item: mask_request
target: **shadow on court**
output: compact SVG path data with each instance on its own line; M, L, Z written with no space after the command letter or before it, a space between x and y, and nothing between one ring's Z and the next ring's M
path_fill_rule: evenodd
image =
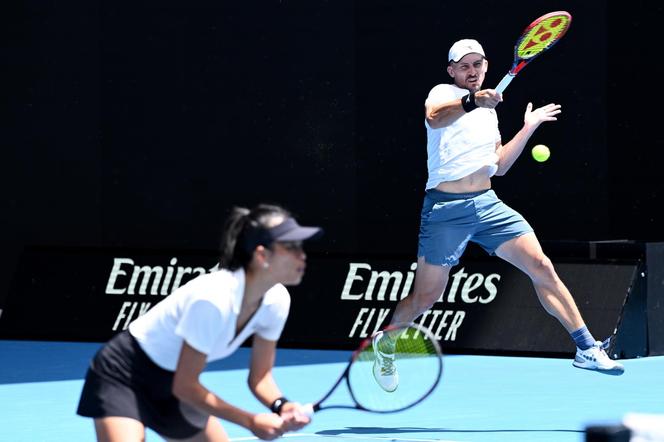
M343 429L332 429L315 432L315 434L323 436L339 436L349 434L361 434L365 435L378 434L382 434L429 433L525 433L529 432L538 433L585 433L581 430L557 429L464 429L442 428L399 427L347 427Z

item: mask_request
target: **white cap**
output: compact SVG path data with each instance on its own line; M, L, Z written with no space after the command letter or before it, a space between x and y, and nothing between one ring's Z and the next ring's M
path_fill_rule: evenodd
M481 45L476 40L472 39L463 39L458 41L453 44L449 51L448 58L448 62L451 61L457 62L466 55L472 53L477 53L485 57L485 54Z

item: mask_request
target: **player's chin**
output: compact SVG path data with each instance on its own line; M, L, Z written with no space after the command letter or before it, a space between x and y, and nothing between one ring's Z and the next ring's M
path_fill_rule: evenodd
M466 83L466 87L469 91L474 92L476 92L480 90L481 86L481 82L477 80L473 81L469 81Z
M287 280L283 282L284 285L289 286L295 286L300 284L303 278L304 274L304 269L299 269L291 275Z

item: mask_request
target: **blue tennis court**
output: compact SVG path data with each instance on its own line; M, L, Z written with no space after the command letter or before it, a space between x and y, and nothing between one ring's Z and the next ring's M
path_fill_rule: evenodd
M303 431L285 436L297 442L333 440L366 441L576 441L584 441L586 425L618 423L627 413L664 414L664 356L625 360L626 373L618 378L572 368L571 360L548 358L447 355L445 359L443 380L431 396L415 408L389 416L346 410L321 411ZM31 442L87 441L95 439L92 422L75 414L83 377L89 360L101 344L21 341L0 341L0 441ZM315 401L326 392L345 366L349 353L344 351L280 349L274 375L288 397L301 402ZM229 359L211 364L203 376L203 382L224 399L255 412L265 410L251 395L246 385L248 349L242 348ZM243 428L226 422L224 426L234 441L257 440L252 434ZM340 403L346 401L345 392L341 389L331 397ZM156 434L148 431L147 440L161 440Z

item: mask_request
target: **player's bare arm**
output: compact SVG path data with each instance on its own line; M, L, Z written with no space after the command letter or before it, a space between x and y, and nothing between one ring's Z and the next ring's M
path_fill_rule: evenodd
M256 335L253 339L249 378L248 379L249 386L255 397L268 407L278 398L284 397L276 382L272 374L276 353L276 341L270 341ZM300 410L301 404L289 401L284 404L280 413L284 423L282 429L284 431L296 431L300 429L310 422L310 418L304 415Z
M212 415L245 427L261 439L271 440L280 436L286 431L283 420L278 416L272 413L265 413L253 414L229 404L207 389L200 383L199 378L206 364L206 355L199 352L185 342L182 349L173 381L173 394L181 400L204 410Z
M531 136L540 125L542 123L546 121L557 121L557 115L562 112L561 105L551 103L534 110L532 103L528 103L524 116L524 125L520 131L505 145L498 143L496 149L499 159L496 175L502 176L510 169L523 150Z
M461 98L443 103L431 103L427 101L425 104L425 109L426 119L430 127L434 129L438 129L442 127L445 127L451 124L466 113L461 104Z
M206 365L206 355L198 351L184 341L173 380L173 393L179 399L218 417L225 419L248 428L251 424L253 418L252 414L231 405L220 398L211 392L200 383L199 377Z
M269 407L274 400L282 396L282 393L276 384L272 375L272 368L274 364L276 349L276 342L267 340L255 335L253 339L249 376L248 383L250 388L255 397L265 405Z
M431 102L428 99L425 105L426 120L431 128L436 129L448 126L459 118L467 113L462 106L462 98L442 103ZM501 94L492 89L485 89L474 93L475 102L478 107L491 108L495 108L502 100Z

